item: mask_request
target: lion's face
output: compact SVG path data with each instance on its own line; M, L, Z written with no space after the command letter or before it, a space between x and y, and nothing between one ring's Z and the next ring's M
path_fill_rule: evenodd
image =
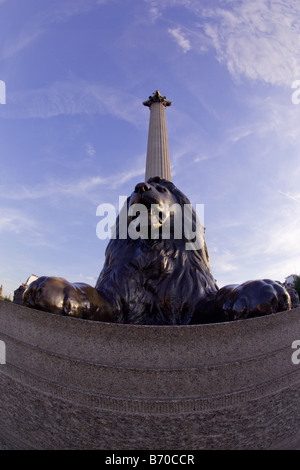
M185 244L186 250L198 250L203 248L205 244L204 237L204 230L188 198L171 182L165 179L158 177L154 177L145 182L137 184L133 193L128 199L122 211L126 210L127 228L128 238L135 240L140 239L148 240L151 244L150 240L178 240ZM124 216L117 220L123 220L125 215L123 211ZM121 233L126 233L123 229Z
M163 226L171 217L179 204L177 199L172 190L173 184L158 177L150 178L146 184L146 182L138 183L135 187L134 191L129 199L128 210L128 223L134 222L142 227L145 226L153 229L157 229Z

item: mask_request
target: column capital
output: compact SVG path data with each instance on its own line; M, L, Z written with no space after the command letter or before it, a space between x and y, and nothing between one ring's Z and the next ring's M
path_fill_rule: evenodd
M160 103L166 107L167 106L171 106L172 102L168 101L164 95L163 97L157 89L153 94L151 97L150 95L148 100L143 102L143 105L149 107L154 103Z

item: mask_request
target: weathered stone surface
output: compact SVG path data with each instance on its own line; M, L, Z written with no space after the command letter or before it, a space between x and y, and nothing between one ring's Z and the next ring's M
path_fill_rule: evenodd
M300 337L300 308L263 317L229 323L187 326L146 326L110 324L62 317L0 301L0 339L6 343L6 365L0 365L0 441L9 448L33 449L156 449L260 449L297 447L296 434L300 424L300 366L292 363L292 342Z

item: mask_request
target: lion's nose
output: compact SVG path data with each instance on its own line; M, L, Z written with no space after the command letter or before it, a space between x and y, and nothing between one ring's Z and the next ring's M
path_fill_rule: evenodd
M146 183L138 183L135 187L135 192L138 193L143 193L143 192L151 190L151 186Z

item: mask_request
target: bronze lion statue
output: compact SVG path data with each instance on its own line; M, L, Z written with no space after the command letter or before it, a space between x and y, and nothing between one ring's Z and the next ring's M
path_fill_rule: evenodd
M230 321L264 315L290 309L291 305L290 296L284 287L276 281L264 280L249 281L243 284L227 286L219 289L209 267L209 257L202 227L187 197L171 182L157 176L137 185L117 218L112 237L108 244L105 255L105 262L95 287L82 283L71 283L61 278L43 276L31 283L23 294L23 304L30 307L54 313L92 320L129 324L152 325L182 325ZM124 225L121 229L121 220L125 220L127 235L130 231L134 235L124 237ZM142 220L141 209L145 208ZM182 230L188 225L190 230Z

